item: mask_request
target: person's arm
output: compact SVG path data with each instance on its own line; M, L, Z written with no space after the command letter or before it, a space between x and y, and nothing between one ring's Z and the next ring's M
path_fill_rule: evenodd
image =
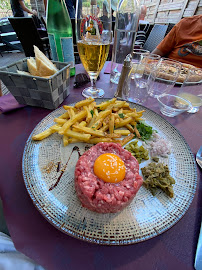
M23 10L28 13L35 15L37 15L37 12L35 10L31 10L26 7L24 1L25 0L20 0L19 2Z
M172 29L164 38L159 44L152 52L152 53L157 54L161 56L165 56L169 54L173 49L175 46L177 41L176 32L177 27L175 25Z
M44 0L44 6L46 12L47 4L47 0Z
M157 48L155 48L152 52L152 54L156 54L161 56L162 58L164 55L164 53L160 50Z

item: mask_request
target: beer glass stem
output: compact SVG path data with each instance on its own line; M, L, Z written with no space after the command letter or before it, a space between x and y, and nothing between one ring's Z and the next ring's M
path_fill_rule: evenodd
M90 75L91 86L87 88L84 89L82 93L83 96L87 98L90 97L96 98L100 98L100 97L104 96L104 90L101 89L96 87L96 84L97 78L92 78Z
M98 89L97 91L96 84L96 79L90 78L91 83L91 87L92 91L91 89L92 94L93 94L97 93Z

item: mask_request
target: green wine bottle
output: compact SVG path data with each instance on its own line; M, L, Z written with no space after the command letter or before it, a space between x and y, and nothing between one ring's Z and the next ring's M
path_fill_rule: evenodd
M66 62L71 64L70 71L70 76L74 76L75 74L75 63L74 58L73 39L71 19L70 19L64 0L48 0L47 15L47 28L49 39L52 56L53 60L55 61Z

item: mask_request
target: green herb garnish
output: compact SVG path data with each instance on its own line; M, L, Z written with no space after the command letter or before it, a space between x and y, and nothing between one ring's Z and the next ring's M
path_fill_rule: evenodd
M124 118L124 114L123 113L119 113L121 114L118 114L120 118Z
M93 118L94 112L92 109L90 112Z
M144 141L147 140L149 140L151 138L153 131L152 127L143 123L144 122L138 122L136 126L136 127L138 130L141 136L140 139Z

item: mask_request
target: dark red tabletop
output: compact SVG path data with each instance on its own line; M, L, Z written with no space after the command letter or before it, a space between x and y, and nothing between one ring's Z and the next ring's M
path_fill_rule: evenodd
M140 270L189 270L194 269L194 260L201 223L202 209L202 170L197 166L198 178L198 183L195 196L191 205L186 213L179 222L167 231L160 235L144 242L127 246L104 246L92 244L71 237L61 232L51 225L38 211L33 204L25 187L22 174L22 157L26 141L34 128L50 111L46 109L28 106L9 113L0 115L0 143L1 155L0 170L1 174L0 187L0 196L3 202L4 211L9 231L16 248L21 252L28 256L49 270L86 269L91 270L95 269ZM174 118L164 117L179 130L189 145L195 156L202 142L202 108L198 113L194 114L184 113ZM104 74L104 68L100 75L100 79L96 84L105 90L105 97L109 98L113 96L117 85L110 84L109 79L109 74ZM74 89L73 84L74 78L71 78L70 94L66 99L62 105L78 101L84 98L80 95L83 88ZM147 104L149 108L160 114L156 99L150 99ZM84 72L83 66L79 65L76 67L77 73Z

